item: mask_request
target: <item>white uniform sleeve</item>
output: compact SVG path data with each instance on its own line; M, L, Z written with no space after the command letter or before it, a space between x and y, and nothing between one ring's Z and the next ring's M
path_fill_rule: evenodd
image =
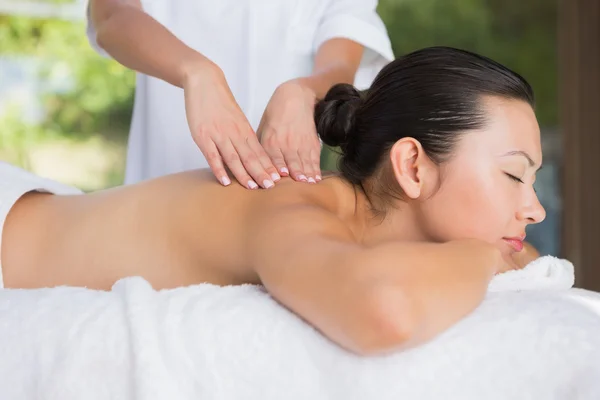
M355 85L361 89L369 86L376 75L385 65L394 59L391 43L385 25L376 11L378 0L329 0L325 13L316 33L314 47L316 51L325 41L335 38L346 38L361 44L366 48L356 77Z
M96 28L95 28L91 19L89 2L88 0L88 4L86 8L86 34L90 45L96 52L102 56L108 58L112 57L103 49L98 45L96 37L97 33Z

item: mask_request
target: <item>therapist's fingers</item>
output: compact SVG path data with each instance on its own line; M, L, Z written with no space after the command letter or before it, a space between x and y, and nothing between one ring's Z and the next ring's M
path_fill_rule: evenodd
M321 180L322 180L322 174L320 166L320 159L321 153L320 155L321 150L320 141L319 143L317 139L318 145L310 151L310 157L313 167L314 172L315 170L315 178L317 182Z
M243 164L241 158L237 150L229 138L223 138L217 141L219 152L222 156L223 161L227 166L238 182L243 186L249 189L257 189L259 186L249 174Z
M289 148L281 150L284 157L289 170L290 175L294 180L298 181L307 182L308 180L303 169L303 164L297 149L295 148Z
M277 158L273 158L266 148L259 142L258 137L255 137L256 140L249 140L248 143L249 147L253 150L258 157L261 164L265 170L269 175L273 182L278 182L281 178L280 174L277 172L279 168L277 161L276 162ZM281 155L281 161L283 158Z
M311 140L309 141L305 141L303 146L298 151L303 165L303 169L308 179L308 183L315 183L321 179L320 162L320 144L318 140Z
M212 140L210 140L204 143L197 143L200 149L205 156L211 170L220 183L226 186L232 183L223 164L222 158L218 148Z
M267 129L265 130L259 130L265 140L262 140L262 145L264 150L269 157L272 163L282 176L289 176L289 171L286 164L285 159L278 142L275 132L271 129Z
M286 164L284 156L280 148L276 147L265 147L265 151L278 171L280 171L282 176L289 176L289 171Z
M310 153L310 150L302 149L298 151L300 159L302 163L304 174L306 175L308 183L316 183L315 176L316 176L316 172L313 165L312 160Z
M315 125L313 120L311 120L311 128L310 130L311 134L307 141L308 145L308 153L309 162L314 172L314 177L316 181L320 181L322 179L321 175L320 160L321 152L322 148L321 143L317 134Z
M257 184L264 188L270 188L274 186L274 182L267 169L275 172L274 167L267 156L254 133L250 132L245 134L233 136L232 143L245 170L253 179L254 184ZM270 164L266 169L263 165L263 163Z

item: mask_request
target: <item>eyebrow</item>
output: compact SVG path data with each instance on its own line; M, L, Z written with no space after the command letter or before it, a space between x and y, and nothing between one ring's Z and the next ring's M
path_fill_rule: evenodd
M530 167L534 167L536 164L529 154L527 152L520 150L513 150L515 151L510 151L504 154L502 157L513 156L517 155L518 156L522 156L526 158L528 162ZM538 171L542 168L541 164L538 169Z

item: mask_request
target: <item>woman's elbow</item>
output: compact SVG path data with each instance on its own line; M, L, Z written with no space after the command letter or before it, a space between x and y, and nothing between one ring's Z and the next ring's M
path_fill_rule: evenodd
M350 350L358 355L367 356L380 355L396 351L404 350L413 346L416 338L417 326L417 320L414 306L404 291L389 285L386 285L371 289L369 294L365 296L363 307L364 313L360 322Z

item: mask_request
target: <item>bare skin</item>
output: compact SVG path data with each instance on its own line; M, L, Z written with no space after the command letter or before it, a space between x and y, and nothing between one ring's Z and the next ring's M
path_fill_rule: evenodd
M209 170L181 173L134 185L81 196L25 195L12 209L4 226L1 257L5 287L30 288L69 285L108 290L120 278L140 275L158 289L204 283L220 284L262 283L272 296L339 345L360 354L371 354L411 347L429 340L472 312L482 302L493 274L515 267L515 255L521 248L526 226L544 220L545 213L532 186L541 163L540 133L532 109L523 102L488 99L489 121L485 130L466 133L457 145L452 159L440 167L432 162L414 138L399 139L390 151L389 160L395 180L407 197L388 210L384 219L378 219L367 196L338 177L329 177L318 185L305 185L287 178L271 190L249 191L235 183L226 188L214 181Z
M492 247L473 243L457 243L454 247L422 243L422 248L396 244L375 249L360 245L365 215L356 214L354 190L338 178L324 179L321 185L304 185L287 178L270 191L247 191L240 185L222 186L205 170L182 173L135 185L79 196L59 196L37 193L25 195L10 212L5 225L1 252L5 287L10 288L35 288L68 285L107 290L118 280L130 276L142 276L158 289L205 283L224 285L263 282L277 299L320 329L337 343L355 352L369 354L424 340L469 313L481 301L488 281L503 263ZM439 296L421 304L436 322L417 340L411 332L413 322L401 321L397 327L385 315L410 315L401 287L407 285L417 292L438 288ZM435 268L438 279L425 281L418 276L409 276L410 269L397 267L399 252L420 263L423 276L430 276ZM457 260L446 268L434 267L450 255ZM461 275L471 276L471 280L452 278ZM453 299L450 305L443 299L447 296ZM444 303L445 311L439 310L439 303Z
M295 185L287 178L276 190L247 192L238 184L225 189L215 183L206 169L177 174L127 187L122 187L82 196L57 196L41 193L31 193L23 197L10 213L5 226L2 250L2 261L5 286L23 288L51 287L60 285L83 286L93 289L109 290L117 280L130 276L143 276L156 290L203 283L230 285L261 282L248 245L261 226L253 216L293 207L298 208L311 204L339 218L347 228L347 240L359 243L361 223L356 218L352 190L337 177L330 177L322 187ZM515 262L521 267L540 255L528 244L523 252L514 254Z
M252 261L254 252L248 245L263 227L254 216L272 212L276 214L291 208L297 210L309 205L338 219L346 229L344 235L348 242L359 244L362 224L355 214L354 191L337 177L329 177L323 187L296 185L286 178L276 190L247 192L239 185L223 188L215 183L208 170L196 170L172 175L139 184L102 191L82 196L58 196L42 193L29 193L17 202L7 217L2 245L2 261L5 286L15 288L55 287L60 285L83 286L93 289L109 290L117 280L131 276L143 276L158 290L203 283L230 285L261 282ZM289 223L303 223L299 220Z
M290 205L301 203L308 198L326 209L332 210L336 205L332 193L339 189L340 182L331 181L323 188L315 190L315 186L297 185L287 178L278 187L268 191L245 191L241 184L224 188L216 182L207 169L177 174L130 186L117 188L82 196L56 196L38 193L26 195L13 209L6 222L2 259L6 286L26 288L63 285L84 286L95 289L109 290L116 281L127 276L138 275L144 277L157 289L171 288L207 282L222 285L259 282L248 247L252 235L257 235L253 216ZM29 249L40 249L35 252L18 251L26 237Z
M356 318L355 324L349 319L339 328L335 319L329 322L330 315L346 315L367 297L350 294L356 301L342 303L343 296L324 314L316 313L337 297L330 285L334 285L346 292L396 289L387 278L403 278L417 288L424 283L428 290L443 284L450 292L461 288L462 295L453 297L455 304L448 304L452 312L440 324L445 327L470 312L482 297L488 281L495 272L509 268L491 248L480 243L458 242L452 247L430 244L409 248L390 248L392 257L396 258L396 251L405 251L407 258L434 265L454 254L457 264L464 264L466 257L480 260L481 265L463 272L475 278L474 285L462 284L452 288L452 278L457 276L459 267L454 264L453 269L435 268L439 279L423 282L397 267L397 273L390 274L384 269L373 274L364 273L369 266L369 254L359 251L364 228L363 215L357 214L353 188L336 177L325 178L322 185L303 185L287 179L270 191L248 191L236 184L225 188L215 182L208 170L181 173L127 187L123 187L81 196L58 196L41 193L29 193L17 202L6 221L1 252L5 287L10 288L34 288L67 285L109 290L117 280L131 276L143 276L156 290L203 283L226 285L265 283L288 306L313 322L340 344L359 353L381 352L381 336L367 332L364 345L348 335L345 325L364 324L364 318ZM319 260L333 253L348 267L333 273L334 282L325 275L307 268L307 272L293 277L295 289L289 290L289 282L282 281L283 274L273 273L293 257L300 263L316 261L315 267L328 267ZM422 339L406 338L402 324L399 341L395 327L378 326L382 332L392 331L384 347L417 344L436 333L425 333ZM318 253L314 238L305 233L314 228L320 233L336 237ZM305 225L304 233L286 236L286 226ZM392 296L398 302L385 307L404 312L402 297ZM374 252L372 266L391 263ZM434 304L445 300L432 298L430 307L439 308ZM285 215L285 224L272 224ZM373 307L365 307L364 314L373 313ZM356 265L362 266L363 273L357 274ZM349 258L356 258L362 262L351 263ZM289 240L297 252L290 252ZM429 252L429 257L422 257L422 251ZM355 285L361 279L367 285ZM365 199L358 192L358 202ZM345 281L339 272L350 278ZM386 297L374 301L390 300Z

